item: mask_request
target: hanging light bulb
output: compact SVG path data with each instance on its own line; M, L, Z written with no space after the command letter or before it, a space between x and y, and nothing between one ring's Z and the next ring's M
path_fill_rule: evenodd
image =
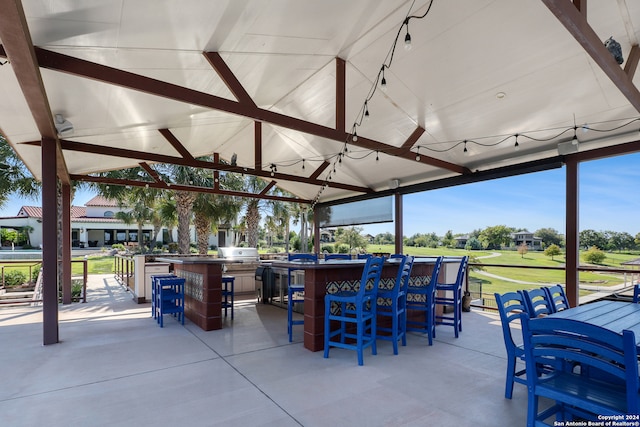
M368 109L368 105L367 101L365 101L364 106L364 116L365 120L368 120L370 116L369 110Z
M354 125L352 136L352 140L353 142L357 142L358 138L357 131L356 132L356 128ZM345 151L347 151L346 148L346 144L345 147Z
M305 160L303 157L302 162L302 170L305 170Z
M467 145L467 140L464 140L464 145L463 154L467 155L468 154Z
M416 157L415 156L416 161L420 161L421 159L419 152L419 147L420 149L419 145L417 148L417 152Z
M517 151L520 149L518 141L518 134L515 134L515 139L514 150Z
M574 135L571 143L573 144L571 145L578 145L579 141L578 141L576 132L577 130L577 126L574 126Z
M405 43L404 47L407 51L411 50L412 46L411 41L411 36L409 32L408 25L408 17L406 21L405 19L405 23L407 31L407 32L405 36Z
M384 73L384 64L381 68L382 75L381 82L380 82L382 90L385 91L387 87L387 84Z
M377 163L379 160L379 153L380 152L376 151L376 159L375 159Z

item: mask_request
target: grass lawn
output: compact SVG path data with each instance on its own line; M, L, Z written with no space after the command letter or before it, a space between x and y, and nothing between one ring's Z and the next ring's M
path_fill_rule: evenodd
M564 284L565 276L564 270L550 270L523 268L491 267L482 267L483 271L502 278L491 277L476 271L469 273L470 283L476 283L471 288L481 287L484 297L491 296L496 292L503 293L520 289L529 289L551 283L559 283ZM472 263L512 265L522 265L530 267L564 267L565 259L563 255L554 257L553 260L542 252L529 252L523 256L514 251L468 251L460 249L404 247L405 253L416 256L457 256L470 255ZM595 272L580 272L580 279L581 285L596 285L603 286L620 284L624 282L624 276L620 274L610 274ZM606 253L607 257L602 265L597 267L606 267L625 268L620 264L639 257L634 255L615 253ZM369 245L368 250L374 252L394 252L394 245ZM519 283L504 279L511 279L528 283ZM500 256L482 258L496 253ZM589 293L584 290L580 293Z

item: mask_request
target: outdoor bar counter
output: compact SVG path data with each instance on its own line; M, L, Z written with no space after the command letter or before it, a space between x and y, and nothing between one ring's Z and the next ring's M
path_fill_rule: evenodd
M184 311L186 317L205 331L213 330L222 328L221 306L222 272L222 265L236 262L226 259L219 259L208 257L190 256L188 257L158 257L155 261L173 264L173 270L176 275L185 279Z
M326 293L359 285L360 280L366 260L319 260L315 262L309 261L273 261L269 263L275 268L293 268L304 271L305 298L304 303L304 347L312 351L320 351L324 349L324 314L325 306L324 299ZM436 258L432 257L415 258L415 260L411 276L411 283L423 283L429 280ZM400 260L385 260L381 281L395 281Z

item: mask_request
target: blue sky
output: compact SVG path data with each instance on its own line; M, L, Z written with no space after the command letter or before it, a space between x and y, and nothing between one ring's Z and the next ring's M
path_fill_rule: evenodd
M565 210L565 168L554 170L414 194L405 196L404 203L404 233L407 237L417 233L434 233L442 237L449 229L455 233L465 233L490 226L499 225L527 229L532 232L541 228L553 228L563 234L565 230L564 214ZM630 233L633 237L640 232L640 199L637 192L640 187L640 153L581 163L580 169L580 229L607 230ZM40 200L14 197L0 211L0 216L15 216L22 205L40 206ZM394 228L392 223L363 226L366 232L374 235L386 231L393 233ZM95 194L81 190L75 197L72 204L82 206Z

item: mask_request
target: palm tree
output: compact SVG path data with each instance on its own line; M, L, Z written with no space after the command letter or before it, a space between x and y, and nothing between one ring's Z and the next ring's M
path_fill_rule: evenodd
M309 212L307 206L299 203L292 204L292 216L294 225L300 224L300 232L299 236L300 242L300 248L301 252L308 252L308 231L311 226L312 216L312 212Z
M0 135L0 158L4 159L0 165L0 207L4 206L8 200L10 195L14 193L29 197L34 197L38 195L40 190L41 185L30 173L5 139Z
M253 198L249 198L246 202L246 208L245 219L247 230L247 238L249 247L257 247L259 231L259 225L261 217L260 208L261 199ZM263 190L267 183L263 180L255 176L250 176L245 181L245 191L252 193L258 193Z

